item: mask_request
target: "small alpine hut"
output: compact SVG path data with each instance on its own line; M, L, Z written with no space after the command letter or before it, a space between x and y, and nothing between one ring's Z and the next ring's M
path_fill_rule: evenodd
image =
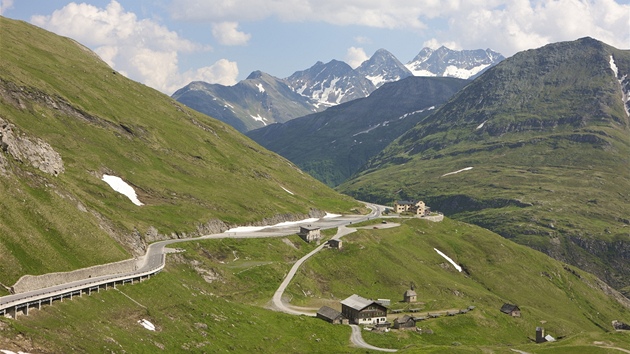
M521 312L519 307L518 306L513 304L506 303L501 307L500 311L513 317L519 317L521 316Z
M327 306L323 306L317 311L316 317L324 320L330 323L335 324L347 324L348 320L342 315L342 313L332 308Z
M337 239L329 239L326 244L330 248L341 250L343 246L342 241Z
M416 326L416 322L415 318L408 315L404 315L404 316L396 318L393 323L393 327L394 329L398 329L415 328Z
M387 307L375 301L367 299L355 294L354 294L342 301L341 302L343 316L347 318L351 322L349 323L364 325L377 325L387 323Z
M404 297L403 301L409 303L416 302L417 300L417 294L415 291L415 287L413 283L410 285L410 289L406 291L405 292L403 296Z
M318 227L313 227L310 225L306 226L300 226L300 231L298 234L305 242L309 243L314 241L315 242L319 243L321 236L320 228Z

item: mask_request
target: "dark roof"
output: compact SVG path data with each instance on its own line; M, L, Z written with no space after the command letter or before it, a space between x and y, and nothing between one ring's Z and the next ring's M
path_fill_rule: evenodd
M340 316L342 316L342 313L334 309L327 306L323 306L318 310L317 314L323 317L327 318L331 320L337 319Z
M500 311L504 313L508 314L514 311L520 311L519 307L516 305L506 303L501 307Z
M416 202L412 201L406 201L400 200L402 201L397 201L396 204L401 205L415 205Z
M394 320L398 323L405 323L411 320L414 321L415 321L414 317L412 317L408 315L404 315L404 316L397 318Z
M318 230L320 229L319 227L309 226L300 226L301 229L304 229L310 231Z

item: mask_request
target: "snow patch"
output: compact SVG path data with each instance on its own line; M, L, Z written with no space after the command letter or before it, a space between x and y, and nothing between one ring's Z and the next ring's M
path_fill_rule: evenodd
M229 229L224 233L233 232L253 232L260 231L267 228L280 227L295 225L302 223L309 223L314 222L320 220L317 218L309 218L304 220L289 222L284 222L273 225L261 226L241 226Z
M434 248L435 251L444 258L448 261L460 272L462 272L462 267L456 263L449 257L442 252L436 248Z
M142 326L148 330L153 331L157 330L156 329L156 328L152 323L145 319L141 319L143 320L138 320L138 323L142 325Z
M145 205L138 200L135 190L132 187L119 177L115 176L107 175L103 174L102 180L109 184L111 188L115 191L120 193L128 197L135 205L140 206Z
M281 186L282 189L288 193L292 195L294 195L294 193L284 187Z
M326 212L326 215L322 218L326 219L331 218L341 217L343 215L338 214L334 214Z
M7 354L29 354L29 353L21 351L15 352L8 350L4 350L0 349L0 353Z
M435 109L435 106L430 106L430 107L420 110L407 113L406 113L398 118L400 120L412 115Z
M614 56L610 55L610 59L609 61L610 67L614 74L616 79L618 76L618 67L617 67L613 57Z
M379 86L387 81L384 75L379 75L375 76L366 76L367 79L371 81L374 85L375 87L379 87Z
M446 68L441 76L459 78L463 79L467 79L473 76L490 66L490 64L483 64L469 69L459 68L455 66L451 65Z
M420 69L415 69L414 65L406 64L408 65L405 65L412 73L415 76L420 76L433 77L437 76L436 74L431 72L431 71Z
M487 120L481 123L481 124L477 126L475 130L479 130L480 129L484 126L487 121Z
M467 167L456 171L450 172L442 175L441 177L447 176L449 175L456 174L461 172L466 171L473 169L473 167Z
M265 90L262 84L260 83L259 82L256 86L259 90L260 93L264 93L265 91Z
M379 127L380 125L381 127L381 123L380 123L375 126L371 127L366 130L362 131L352 135L352 136L356 136L360 134L364 134L369 132Z
M254 115L250 115L250 117L256 121L258 121L262 123L266 126L267 124L267 118L260 116L260 114L259 114L255 116Z

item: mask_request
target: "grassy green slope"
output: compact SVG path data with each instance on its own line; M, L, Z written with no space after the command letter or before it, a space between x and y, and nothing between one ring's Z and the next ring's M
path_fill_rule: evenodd
M402 336L395 334L372 336L373 340L384 346L395 341L398 347L430 345L450 345L453 341L469 346L506 345L520 345L528 343L540 321L546 321L544 326L552 336L569 338L611 331L611 320L629 318L630 310L608 296L598 288L604 284L591 275L552 259L541 253L501 238L490 231L471 225L446 219L440 223L416 220L405 221L400 228L377 230L362 230L344 237L344 251L328 250L305 264L286 293L293 298L293 303L304 306L320 306L324 304L339 308L338 301L354 293L370 298L392 299L392 308L420 308L423 312L465 308L473 304L477 308L468 314L429 320L419 323L419 327L432 329L436 334L430 336L422 335ZM504 302L519 304L523 317L514 319L498 311ZM419 304L409 306L401 302L410 282L415 282ZM439 249L464 268L465 272L458 272L433 249Z
M616 49L589 38L571 42L559 43L520 53L496 66L470 84L441 109L402 136L369 163L369 167L339 189L360 199L389 203L397 199L423 199L432 207L452 217L488 228L502 235L594 273L620 289L630 283L630 193L630 138L630 121L624 109L620 83L611 70L610 57L614 57L621 76L630 70L630 51ZM451 175L442 175L467 167L474 169Z
M435 333L391 332L386 334L362 333L368 343L405 352L459 353L510 353L512 347L531 353L597 353L594 342L625 348L630 347L630 337L625 333L613 332L609 321L616 319L629 322L630 310L604 294L593 276L514 243L484 229L448 219L439 224L415 219L403 222L401 227L384 230L366 229L344 237L344 251L324 250L305 263L285 293L293 304L316 308L324 304L339 308L338 301L354 293L373 298L391 298L394 308L405 308L399 301L412 280L415 284L419 303L412 306L427 312L477 306L467 314L427 320L417 325L424 329L430 329ZM111 290L48 306L16 321L1 320L6 324L0 348L29 350L33 352L103 351L152 352L160 348L167 352L253 352L276 353L365 352L350 347L348 327L328 324L318 319L285 315L264 309L293 263L314 248L294 235L285 238L259 239L205 240L177 244L187 252L168 255L166 270L142 284L119 286L119 291ZM542 319L548 334L563 338L558 342L535 346L529 340ZM520 305L522 318L512 318L498 311L504 301ZM467 273L459 273L434 251L434 246L464 266ZM144 317L157 326L157 332L147 331L136 322ZM18 342L33 346L16 347ZM614 352L602 349L601 354Z
M262 148L227 125L188 109L163 94L130 80L115 72L92 53L72 40L54 35L25 23L0 17L0 117L12 125L15 134L46 141L64 160L65 172L56 177L44 173L2 151L7 173L0 176L1 207L0 222L0 282L10 286L21 274L67 270L129 257L128 249L144 242L144 234L153 226L163 235L203 232L203 225L217 219L229 224L243 224L280 214L306 214L312 209L341 212L356 206L356 202L329 189L300 171L288 161ZM99 179L104 173L120 176L135 188L145 206L139 208ZM282 187L294 193L289 195Z

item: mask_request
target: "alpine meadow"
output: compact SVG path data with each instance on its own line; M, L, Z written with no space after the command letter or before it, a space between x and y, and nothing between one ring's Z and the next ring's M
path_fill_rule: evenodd
M630 53L591 38L550 44L505 58L490 50L427 50L405 66L383 49L357 69L336 61L328 63L350 76L317 80L311 73L325 73L323 62L283 80L258 71L233 87L193 81L170 97L117 72L83 44L24 22L0 16L0 347L2 353L360 353L384 351L406 353L630 353L630 105ZM413 77L435 67L445 73L467 73L467 77ZM351 82L370 88L360 92Z

